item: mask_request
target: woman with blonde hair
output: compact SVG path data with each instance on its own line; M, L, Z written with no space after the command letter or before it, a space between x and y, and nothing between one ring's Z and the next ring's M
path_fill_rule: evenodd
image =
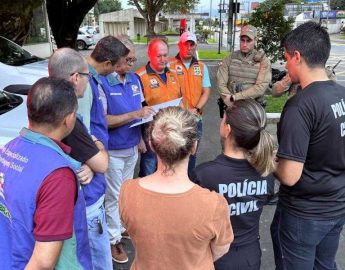
M228 253L214 263L216 270L259 270L261 262L261 252L259 240L259 222L264 204L268 202L269 198L274 193L274 178L268 174L274 170L274 160L273 156L274 146L272 137L266 129L266 115L262 106L252 99L235 101L227 109L220 125L220 134L224 152L214 160L200 165L196 168L192 178L197 183L206 188L219 193L227 199L234 233L234 241Z
M214 269L213 262L228 251L233 236L227 202L223 197L216 193L203 188L190 181L187 172L189 157L196 149L197 134L196 121L191 113L178 107L170 107L159 111L152 122L149 130L150 144L157 155L157 171L153 174L140 179L126 181L122 186L120 194L120 211L121 219L131 238L136 251L134 261L130 269L199 270Z

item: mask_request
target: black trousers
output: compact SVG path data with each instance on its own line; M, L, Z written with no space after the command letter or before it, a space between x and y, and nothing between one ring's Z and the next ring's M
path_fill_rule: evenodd
M229 252L219 259L214 263L216 270L260 270L261 260L261 251L260 244L259 240L253 243L241 246L230 247Z

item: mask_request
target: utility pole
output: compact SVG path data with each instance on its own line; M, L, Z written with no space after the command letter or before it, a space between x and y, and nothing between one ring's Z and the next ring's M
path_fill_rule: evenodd
M222 0L220 0L219 5L219 33L218 48L218 54L220 54L220 51L222 39L222 14L221 16L222 12Z
M233 5L234 1L233 0L229 0L228 20L228 27L227 38L227 42L230 48L230 51L234 50L233 49L232 45L233 41L232 42L233 34Z
M235 10L232 11L235 13L235 20L233 26L233 30L232 45L232 51L234 50L235 46L235 39L236 31L237 15L237 6L238 2L239 1L235 0Z

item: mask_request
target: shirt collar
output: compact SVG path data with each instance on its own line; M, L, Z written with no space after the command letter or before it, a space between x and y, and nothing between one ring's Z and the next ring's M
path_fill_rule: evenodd
M151 68L150 63L149 61L146 66L146 70L147 74L159 74ZM169 72L169 68L167 67L166 66L163 73L165 73Z
M95 69L90 64L88 65L89 67L89 72L92 76L97 82L98 84L102 84L100 79L99 76L99 75Z
M114 86L114 85L123 84L121 80L119 80L119 76L120 76L118 73L114 72L106 76L107 82L108 80L109 85ZM128 73L126 73L125 78L125 84L128 83L132 82L131 78Z

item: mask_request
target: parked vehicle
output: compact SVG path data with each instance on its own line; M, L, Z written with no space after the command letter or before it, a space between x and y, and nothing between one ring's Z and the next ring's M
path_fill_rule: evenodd
M27 127L28 125L27 110L26 105L27 93L31 85L11 85L0 91L0 148L18 135L22 127Z
M15 43L1 36L0 37L0 89L3 89L7 86L13 84L28 84L30 85L37 81L40 77L48 76L48 61L33 55Z
M89 47L95 44L94 39L94 38L93 34L89 34L89 33L80 29L79 28L76 45L78 50L85 50Z

